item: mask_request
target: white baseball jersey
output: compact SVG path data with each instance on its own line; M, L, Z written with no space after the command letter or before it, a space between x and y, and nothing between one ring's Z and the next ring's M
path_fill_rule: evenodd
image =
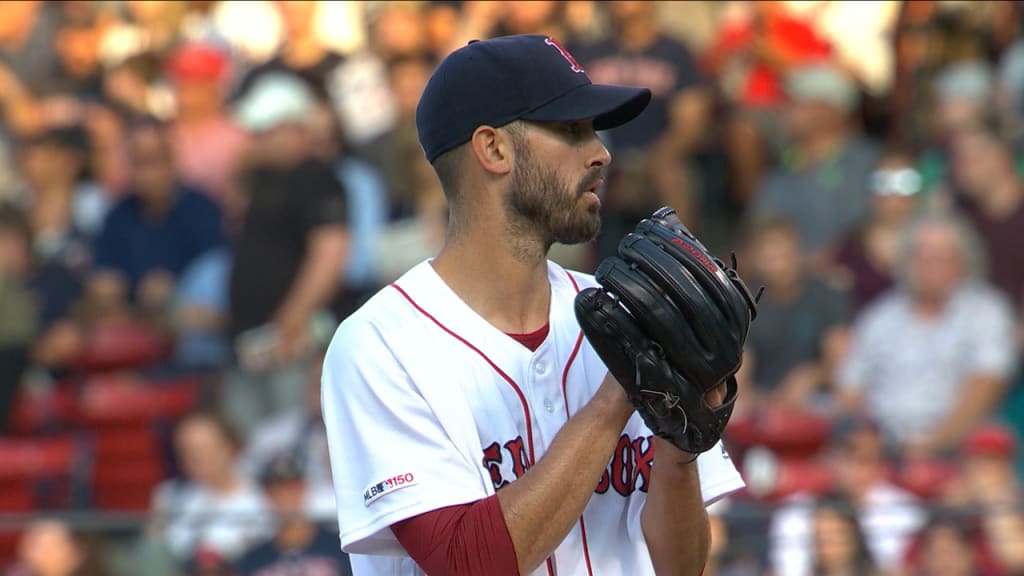
M548 264L551 289L550 334L533 352L480 317L445 284L429 262L423 262L379 293L340 325L324 362L322 396L343 549L351 554L355 575L413 576L423 574L392 535L391 524L438 508L478 501L525 473L542 456L564 423L589 401L607 374L607 368L584 338L574 314L573 303L579 289L596 285L593 278ZM551 557L534 574L629 576L654 574L640 523L652 465L651 432L636 413L627 423L610 462L580 519ZM708 504L745 486L721 445L698 457L703 500Z

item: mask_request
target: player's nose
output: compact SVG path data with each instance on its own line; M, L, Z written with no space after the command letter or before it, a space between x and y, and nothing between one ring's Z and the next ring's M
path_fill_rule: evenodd
M594 146L588 161L587 166L588 168L599 167L607 167L611 161L611 155L604 143L595 135L593 139Z

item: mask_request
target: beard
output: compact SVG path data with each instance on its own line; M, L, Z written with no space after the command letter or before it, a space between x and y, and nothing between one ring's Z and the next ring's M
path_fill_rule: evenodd
M601 225L599 203L583 203L586 193L602 176L601 168L594 168L572 189L564 184L554 169L548 170L538 164L527 147L517 147L516 156L519 161L513 171L510 183L510 193L505 197L506 212L512 233L518 238L538 238L547 250L555 242L566 244L577 244L593 240L599 234Z

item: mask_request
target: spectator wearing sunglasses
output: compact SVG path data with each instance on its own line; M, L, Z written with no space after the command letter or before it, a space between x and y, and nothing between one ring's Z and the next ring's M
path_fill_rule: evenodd
M863 223L839 242L836 247L825 259L824 274L850 293L851 306L856 313L877 296L892 286L896 252L900 234L919 206L922 188L922 177L913 167L913 159L909 154L893 149L883 154L876 168L865 181L870 194L868 215Z

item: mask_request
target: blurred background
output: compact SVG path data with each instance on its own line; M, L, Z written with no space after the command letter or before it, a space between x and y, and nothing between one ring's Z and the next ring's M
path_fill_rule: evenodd
M614 158L604 191L604 232L592 245L554 247L552 259L588 273L640 217L671 204L717 254L736 252L742 274L766 288L740 377L742 395L726 435L732 456L749 488L712 508L712 558L705 575L1024 575L1021 435L1024 411L1020 366L1024 291L1024 4L980 1L778 2L420 2L10 1L0 3L0 568L13 575L253 574L286 566L300 574L343 573L319 400L319 368L333 328L371 294L440 248L446 224L446 200L417 143L414 114L421 90L439 59L473 38L538 32L560 38L596 82L649 86L654 101L637 121L602 135Z

